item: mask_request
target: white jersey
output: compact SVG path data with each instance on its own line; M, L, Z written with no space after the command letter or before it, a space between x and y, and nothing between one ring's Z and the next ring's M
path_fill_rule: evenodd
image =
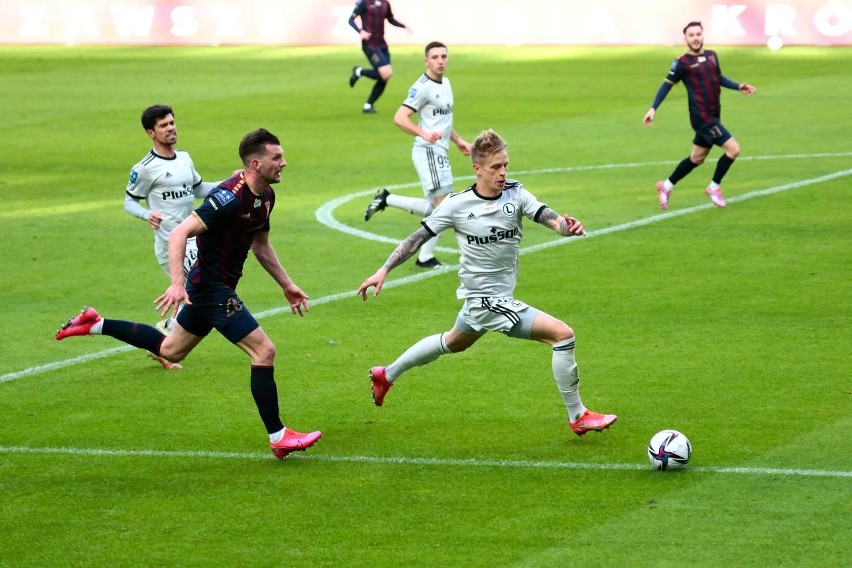
M522 236L522 221L524 217L535 221L546 205L525 189L519 181L508 179L501 194L493 198L484 197L475 192L475 185L462 192L450 194L433 213L422 221L422 225L431 233L435 235L453 227L461 252L459 276L461 284L457 291L458 299L485 297L511 298L517 283L519 247Z
M447 150L449 146L450 137L453 126L453 95L450 82L447 77L443 77L441 82L436 82L425 73L410 87L408 96L402 104L417 113L419 128L429 131L436 131L441 133L441 139L435 144ZM415 136L415 146L428 146L432 145L419 136Z
M155 235L167 241L172 230L190 215L195 206L195 197L203 197L202 178L196 170L189 153L176 149L174 158L168 158L158 155L152 150L132 168L126 191L129 196L135 199L145 199L150 210L160 211L162 215L162 222Z

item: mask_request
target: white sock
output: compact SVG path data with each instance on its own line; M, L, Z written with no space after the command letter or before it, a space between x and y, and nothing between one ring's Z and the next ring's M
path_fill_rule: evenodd
M363 108L364 109L366 110L371 108L373 106L369 103L364 103Z
M409 348L392 363L385 368L386 379L392 383L401 375L412 367L421 366L429 363L439 358L440 356L452 353L447 348L443 339L443 333L424 338Z
M720 188L720 185L713 181L711 181L708 187L708 189L715 190Z
M426 217L431 213L432 209L430 202L424 198L419 198L404 196L393 194L389 194L386 199L387 205L392 207L399 208L422 217Z
M555 343L552 348L552 368L553 374L569 415L569 421L574 422L580 418L586 410L580 398L579 391L579 377L574 355L575 338Z
M357 67L355 70L355 74L357 77L361 77L362 68L361 67Z
M91 335L97 335L102 334L103 323L104 321L105 320L101 319L90 328L89 333Z
M663 183L663 186L665 190L670 191L673 189L674 185L669 179L665 179Z
M434 250L436 249L440 235L437 235L426 242L422 245L419 251L418 258L419 262L424 262L429 260L434 257Z
M280 431L273 433L269 434L269 438L271 443L276 443L280 441L284 438L285 430L286 428L282 428Z

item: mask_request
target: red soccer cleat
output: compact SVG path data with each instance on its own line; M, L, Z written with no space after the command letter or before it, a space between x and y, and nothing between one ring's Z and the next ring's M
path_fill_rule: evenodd
M377 406L382 406L385 395L393 385L392 383L388 382L386 378L385 367L378 366L370 369L369 374L371 382L371 392L374 403Z
M284 436L278 443L270 443L270 447L276 458L281 459L286 458L292 451L303 451L310 447L320 439L323 434L319 431L308 433L300 433L285 427Z
M57 340L61 340L67 337L74 336L88 335L91 327L102 319L94 308L89 307L85 307L79 315L68 320L57 332L55 336Z
M586 410L582 416L576 422L570 422L571 428L576 435L581 436L585 435L588 431L602 431L612 425L617 419L616 415L601 414Z

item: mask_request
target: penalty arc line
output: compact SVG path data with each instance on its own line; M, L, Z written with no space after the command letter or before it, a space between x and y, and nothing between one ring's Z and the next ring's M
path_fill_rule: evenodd
M306 455L293 454L291 459L337 463L346 463L431 466L444 467L562 469L610 471L641 471L650 469L648 465L632 463L587 463L575 462L478 459L466 459L428 458L368 456L363 455L343 456ZM276 458L268 453L193 451L132 450L87 449L46 447L40 448L21 446L0 446L0 453L55 455L59 454L84 456L193 458L231 460L268 460ZM701 473L846 478L852 477L852 471L756 467L733 467L689 466L688 471Z
M125 345L64 360L0 375L0 384L99 359L135 349L135 347ZM598 230L589 231L585 238L593 238L636 228L672 218L694 213L716 207L708 202L701 205L675 210ZM734 203L833 180L852 175L852 168L821 176L759 190L728 198L728 203ZM458 269L458 265L446 265L441 268L415 275L387 281L383 288L390 288L445 274ZM578 239L560 239L520 249L520 254L524 255L548 248L578 242ZM354 298L356 294L352 291L329 295L311 301L311 305L320 305L347 298ZM255 316L257 320L291 311L288 305L259 312ZM351 234L356 234L346 226L339 223L331 218L335 225L339 225ZM330 211L327 204L316 211L318 219L322 210ZM328 203L340 204L342 199L351 199L351 195ZM372 233L360 232L371 238ZM398 244L397 240L391 240L392 244Z
M334 218L333 212L340 206L355 199L374 194L375 190L371 189L342 196L326 203L316 210L315 217L320 223L332 229L354 236L377 242L383 242L396 245L400 242L395 239L346 225ZM666 161L651 161L614 164L571 166L513 172L512 177L519 177L525 175L579 172L586 171L598 171L669 165L676 162ZM852 152L839 152L837 153L828 153L773 155L741 157L737 161L758 161L847 157L852 156ZM421 184L417 183L410 183L387 185L385 189L392 190L416 187ZM437 251L458 255L460 251L455 248L437 246ZM474 180L475 176L456 176L453 181ZM750 193L743 196L728 198L728 202L741 201L743 197L753 195Z

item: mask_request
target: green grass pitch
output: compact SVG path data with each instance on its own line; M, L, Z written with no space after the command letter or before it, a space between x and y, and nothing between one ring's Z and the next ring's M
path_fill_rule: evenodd
M517 297L566 321L576 330L583 400L592 409L619 414L619 421L602 435L572 436L551 373L547 346L492 335L469 351L408 372L379 409L369 399L367 368L389 362L412 342L450 327L459 308L453 271L422 275L410 262L392 273L381 297L362 303L353 290L386 259L396 241L416 229L418 218L392 209L362 221L371 190L380 185L420 196L410 158L411 139L392 124L393 113L423 66L420 49L394 48L394 76L372 117L360 113L369 85L347 86L349 69L363 58L357 48L0 48L2 236L2 325L0 337L0 566L587 566L849 566L852 517L852 414L850 404L850 335L852 50L839 48L718 48L726 75L758 86L754 98L723 92L723 120L743 149L723 185L729 208L714 209L703 194L720 150L678 185L666 214L659 209L654 188L689 151L691 140L683 87L674 88L650 129L640 123L678 48L452 48L449 72L455 90L455 127L468 141L490 126L509 140L510 171L552 208L583 219L590 236L559 244L551 232L527 222ZM175 105L180 147L189 151L207 181L223 178L238 166L236 147L243 133L263 125L281 136L287 160L270 234L285 267L315 302L304 320L281 311L282 293L251 258L239 292L278 346L276 372L284 422L295 429L324 431L319 445L282 463L272 458L248 388L248 358L214 333L174 373L108 337L53 340L57 325L87 304L109 317L156 322L152 301L168 284L153 259L150 229L121 209L128 170L151 146L138 121L142 108L157 101ZM644 447L655 431L681 429L694 443L693 463L683 472L659 473L648 468ZM452 149L458 189L470 183L469 161ZM456 248L446 234L439 245Z

